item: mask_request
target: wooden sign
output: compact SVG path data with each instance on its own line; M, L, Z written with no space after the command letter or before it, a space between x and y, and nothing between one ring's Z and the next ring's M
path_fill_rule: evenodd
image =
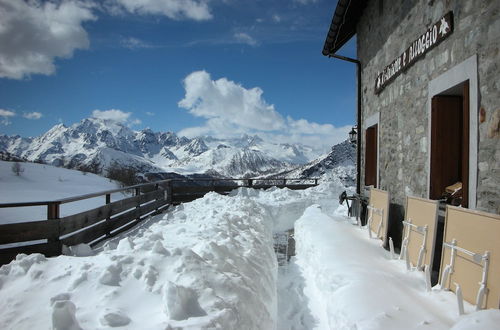
M378 94L402 72L406 70L430 50L450 35L453 31L453 12L450 11L439 20L428 28L427 31L414 41L411 44L405 51L388 65L382 72L378 72L375 85L375 93Z

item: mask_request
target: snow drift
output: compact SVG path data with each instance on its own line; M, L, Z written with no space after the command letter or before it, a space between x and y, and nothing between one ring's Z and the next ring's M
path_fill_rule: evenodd
M84 246L73 247L68 253L73 255L46 258L39 254L19 255L16 260L0 268L0 328L5 329L97 329L115 327L130 329L429 329L493 329L500 320L500 310L472 312L473 306L466 304L467 315L458 317L454 293L435 290L426 293L423 272L407 272L403 262L391 259L378 240L368 238L366 231L354 226L346 215L346 206L338 206L337 197L343 186L338 179L303 191L272 189L265 191L241 188L226 196L210 193L202 199L173 208L165 214L148 219L126 235L107 242L93 251ZM295 228L297 254L288 265L278 268L272 240L273 232Z

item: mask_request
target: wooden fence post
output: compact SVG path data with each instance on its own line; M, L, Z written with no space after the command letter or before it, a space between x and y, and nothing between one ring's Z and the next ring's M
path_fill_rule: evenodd
M166 199L168 204L172 204L173 198L172 193L173 195L173 191L172 184L171 182L167 182L166 191L167 197Z
M105 201L106 205L111 203L111 194L106 194L105 197ZM111 235L110 231L108 228L106 231L106 237L110 237ZM109 223L111 219L109 215L106 219L106 223L107 222Z
M159 184L155 184L154 186L154 190L157 191L159 191L160 187L159 188ZM155 214L158 214L159 210L159 205L155 210ZM161 197L159 197L155 200L157 201L161 199Z
M135 188L135 196L139 196L141 192L140 190L140 186L139 188ZM138 205L136 207L137 210L140 210L140 205L141 205L140 201L138 201ZM138 212L138 215L136 219L138 221L140 221L140 212Z
M58 221L58 225L57 225L55 230L50 237L47 237L47 243L49 246L52 245L52 249L50 246L49 249L54 253L49 252L50 256L54 256L62 254L62 244L60 240L60 225L59 221L60 217L60 202L52 202L47 204L47 221Z

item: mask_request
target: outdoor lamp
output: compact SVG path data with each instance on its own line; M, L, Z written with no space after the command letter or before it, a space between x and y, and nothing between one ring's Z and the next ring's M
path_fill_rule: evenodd
M356 130L357 128L355 125L348 134L349 136L349 141L352 143L356 143L357 139L357 134Z

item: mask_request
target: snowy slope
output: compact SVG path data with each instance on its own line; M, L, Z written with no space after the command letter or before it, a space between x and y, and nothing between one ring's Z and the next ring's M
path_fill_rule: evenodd
M332 147L332 150L327 154L320 157L319 158L301 166L299 166L291 170L285 171L272 175L272 177L301 178L322 178L322 180L329 181L335 178L339 178L343 183L347 187L355 185L356 174L356 170L355 166L356 162L356 146L348 141L345 141Z
M245 135L240 138L224 140L207 137L200 137L189 139L170 132L162 133L154 132L149 129L135 131L115 121L93 118L88 118L69 127L60 124L55 126L41 136L33 138L0 135L0 151L4 151L31 161L41 161L52 165L79 168L83 166L97 165L102 169L107 169L113 161L136 168L140 173L153 172L175 172L182 174L203 173L207 171L214 171L226 176L255 176L287 169L292 165L302 164L316 158L320 151L299 144L295 145L269 143L256 136Z
M500 310L473 312L473 306L465 304L467 315L459 318L454 293L434 290L425 292L423 272L407 272L403 261L391 260L377 239L369 239L366 230L356 227L345 215L347 207L334 204L338 191L345 189L337 179L303 191L276 189L263 191L241 188L227 196L210 193L204 198L179 206L165 214L152 218L133 230L127 238L119 238L107 243L93 256L46 258L40 255L18 256L17 260L0 268L0 329L79 329L102 329L112 327L128 329L383 329L494 329L500 323ZM295 227L297 254L289 265L279 271L272 249L272 232ZM88 252L82 247L74 250Z
M49 201L74 196L119 188L118 184L100 176L89 173L84 175L83 172L34 163L20 163L24 171L17 177L11 169L14 162L0 161L0 203L17 202ZM13 208L0 208L0 224L29 221L43 220L47 218L47 208L40 206L35 207ZM81 201L61 205L61 215L64 216L104 205L104 196ZM112 201L124 198L123 193L112 194Z

